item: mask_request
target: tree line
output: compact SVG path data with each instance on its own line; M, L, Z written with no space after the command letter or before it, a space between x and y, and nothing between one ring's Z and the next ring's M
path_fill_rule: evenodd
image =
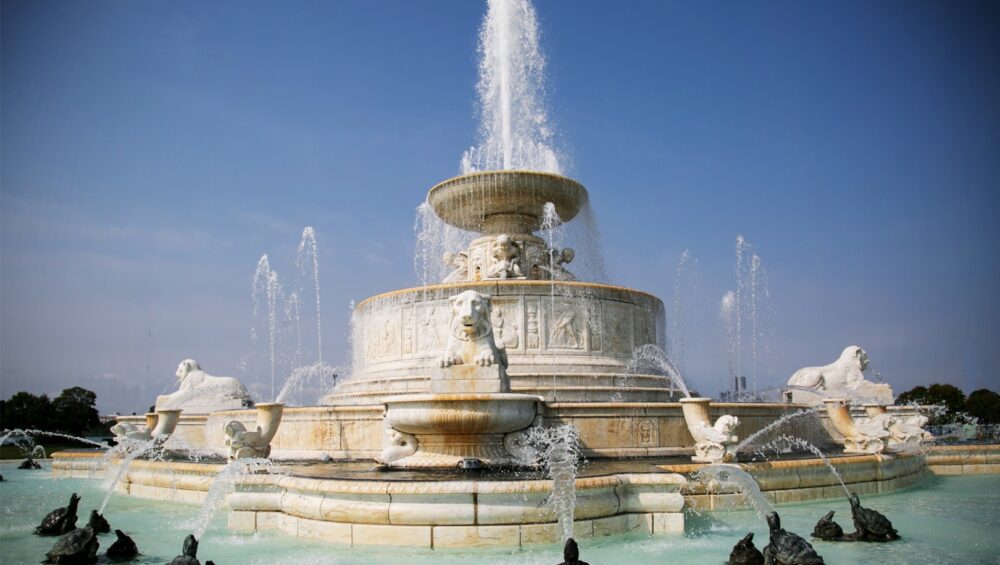
M36 395L24 391L15 393L7 400L0 400L0 429L12 430L17 429L37 429L45 431L58 432L78 436L94 433L106 433L101 424L96 406L96 393L81 387L74 387L63 390L56 398L50 400L46 394Z
M979 389L966 396L963 391L954 385L936 383L928 386L918 386L899 395L895 401L895 405L936 405L945 407L942 413L934 415L929 423L933 425L947 424L968 421L974 417L979 424L1000 424L1000 394L987 389Z

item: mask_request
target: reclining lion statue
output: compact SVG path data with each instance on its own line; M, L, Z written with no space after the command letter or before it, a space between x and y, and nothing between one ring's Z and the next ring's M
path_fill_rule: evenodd
M175 375L180 385L178 390L171 394L158 396L155 405L157 410L168 408L183 409L185 413L205 413L221 410L247 407L253 405L248 390L234 377L221 377L213 376L203 371L197 361L187 358L179 364Z
M838 359L830 364L818 367L805 367L795 372L787 382L794 402L813 402L829 397L843 396L856 400L875 401L890 405L893 400L892 391L888 384L871 382L865 379L863 372L868 367L869 361L867 353L861 347L853 345L845 348Z

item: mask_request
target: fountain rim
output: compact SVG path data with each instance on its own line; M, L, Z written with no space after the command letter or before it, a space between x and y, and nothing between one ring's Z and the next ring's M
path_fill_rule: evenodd
M649 292L627 287L603 283L572 281L533 280L528 279L487 279L478 281L464 281L452 283L442 283L404 288L373 295L357 303L354 310L359 311L365 306L377 300L420 291L426 291L478 287L501 286L539 286L552 285L570 287L599 289L638 294L653 300L662 304L662 300L658 297Z
M495 235L511 232L531 234L538 230L544 203L548 201L555 203L562 223L570 222L589 200L589 193L582 183L569 177L551 172L522 169L494 169L463 174L440 181L429 189L424 201L430 205L441 220L450 225L466 231ZM454 210L443 203L451 202L460 207L470 207L469 189L489 183L491 179L507 179L502 181L509 190L505 192L509 201L488 207L472 207L471 218L463 214L454 215ZM522 183L541 183L549 191L545 199L531 192L524 192L518 189ZM489 218L513 216L521 218L510 225L504 223L502 229L490 227Z

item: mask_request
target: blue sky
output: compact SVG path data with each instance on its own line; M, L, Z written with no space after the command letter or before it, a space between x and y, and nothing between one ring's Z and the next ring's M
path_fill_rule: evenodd
M178 361L193 356L211 373L260 379L261 366L239 366L250 350L250 277L262 252L290 285L298 238L304 225L316 226L321 253L324 347L333 363L347 358L348 303L379 292L414 285L412 213L432 184L457 173L460 154L475 141L476 39L485 4L463 0L426 2L79 2L5 0L1 5L0 120L0 397L24 390L53 393L78 383L98 391L101 410L142 411L169 382ZM569 172L591 191L612 281L673 300L676 262L685 248L697 258L701 282L685 295L684 364L691 387L713 395L724 386L726 347L717 315L718 300L734 286L733 249L737 233L752 241L770 273L770 355L758 378L759 387L781 384L798 366L831 362L846 344L867 348L874 367L899 391L942 380L966 388L1000 388L999 199L1000 145L1000 21L995 4L966 2L557 2L537 1L547 59L549 105L561 145L573 159Z

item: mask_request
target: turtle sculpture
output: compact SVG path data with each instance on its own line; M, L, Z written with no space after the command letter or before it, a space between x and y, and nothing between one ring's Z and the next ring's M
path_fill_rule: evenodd
M864 541L891 541L899 539L898 533L892 526L891 521L879 512L861 507L858 495L852 492L849 498L853 520L856 529L855 538Z
M764 557L760 550L753 544L754 533L749 533L734 546L729 557L728 565L763 565L764 561Z
M95 533L100 534L109 533L111 530L108 522L96 509L91 511L87 525L95 531Z
M130 537L120 530L115 530L117 539L108 549L106 553L108 559L118 562L123 561L130 561L139 555L138 547Z
M46 563L65 564L91 564L96 563L99 544L96 533L89 527L75 529L59 538L48 553Z
M823 558L819 556L808 542L798 535L781 528L779 515L775 512L770 512L766 517L770 532L770 542L763 550L764 561L765 565L820 565L824 564Z
M188 535L185 539L183 543L182 555L175 557L168 565L201 565L200 561L197 558L198 542L194 535Z
M818 521L813 531L812 537L827 541L852 541L850 537L845 536L842 527L833 520L834 511L830 511Z
M26 470L39 469L42 467L34 460L32 456L28 455L24 460L19 466L18 469Z
M563 556L565 560L558 565L590 565L583 561L579 560L579 549L576 541L572 538L568 538L564 546Z
M40 535L61 535L66 534L74 530L77 520L77 510L80 498L76 493L73 493L68 506L55 509L45 516L40 524L35 530L35 534Z

